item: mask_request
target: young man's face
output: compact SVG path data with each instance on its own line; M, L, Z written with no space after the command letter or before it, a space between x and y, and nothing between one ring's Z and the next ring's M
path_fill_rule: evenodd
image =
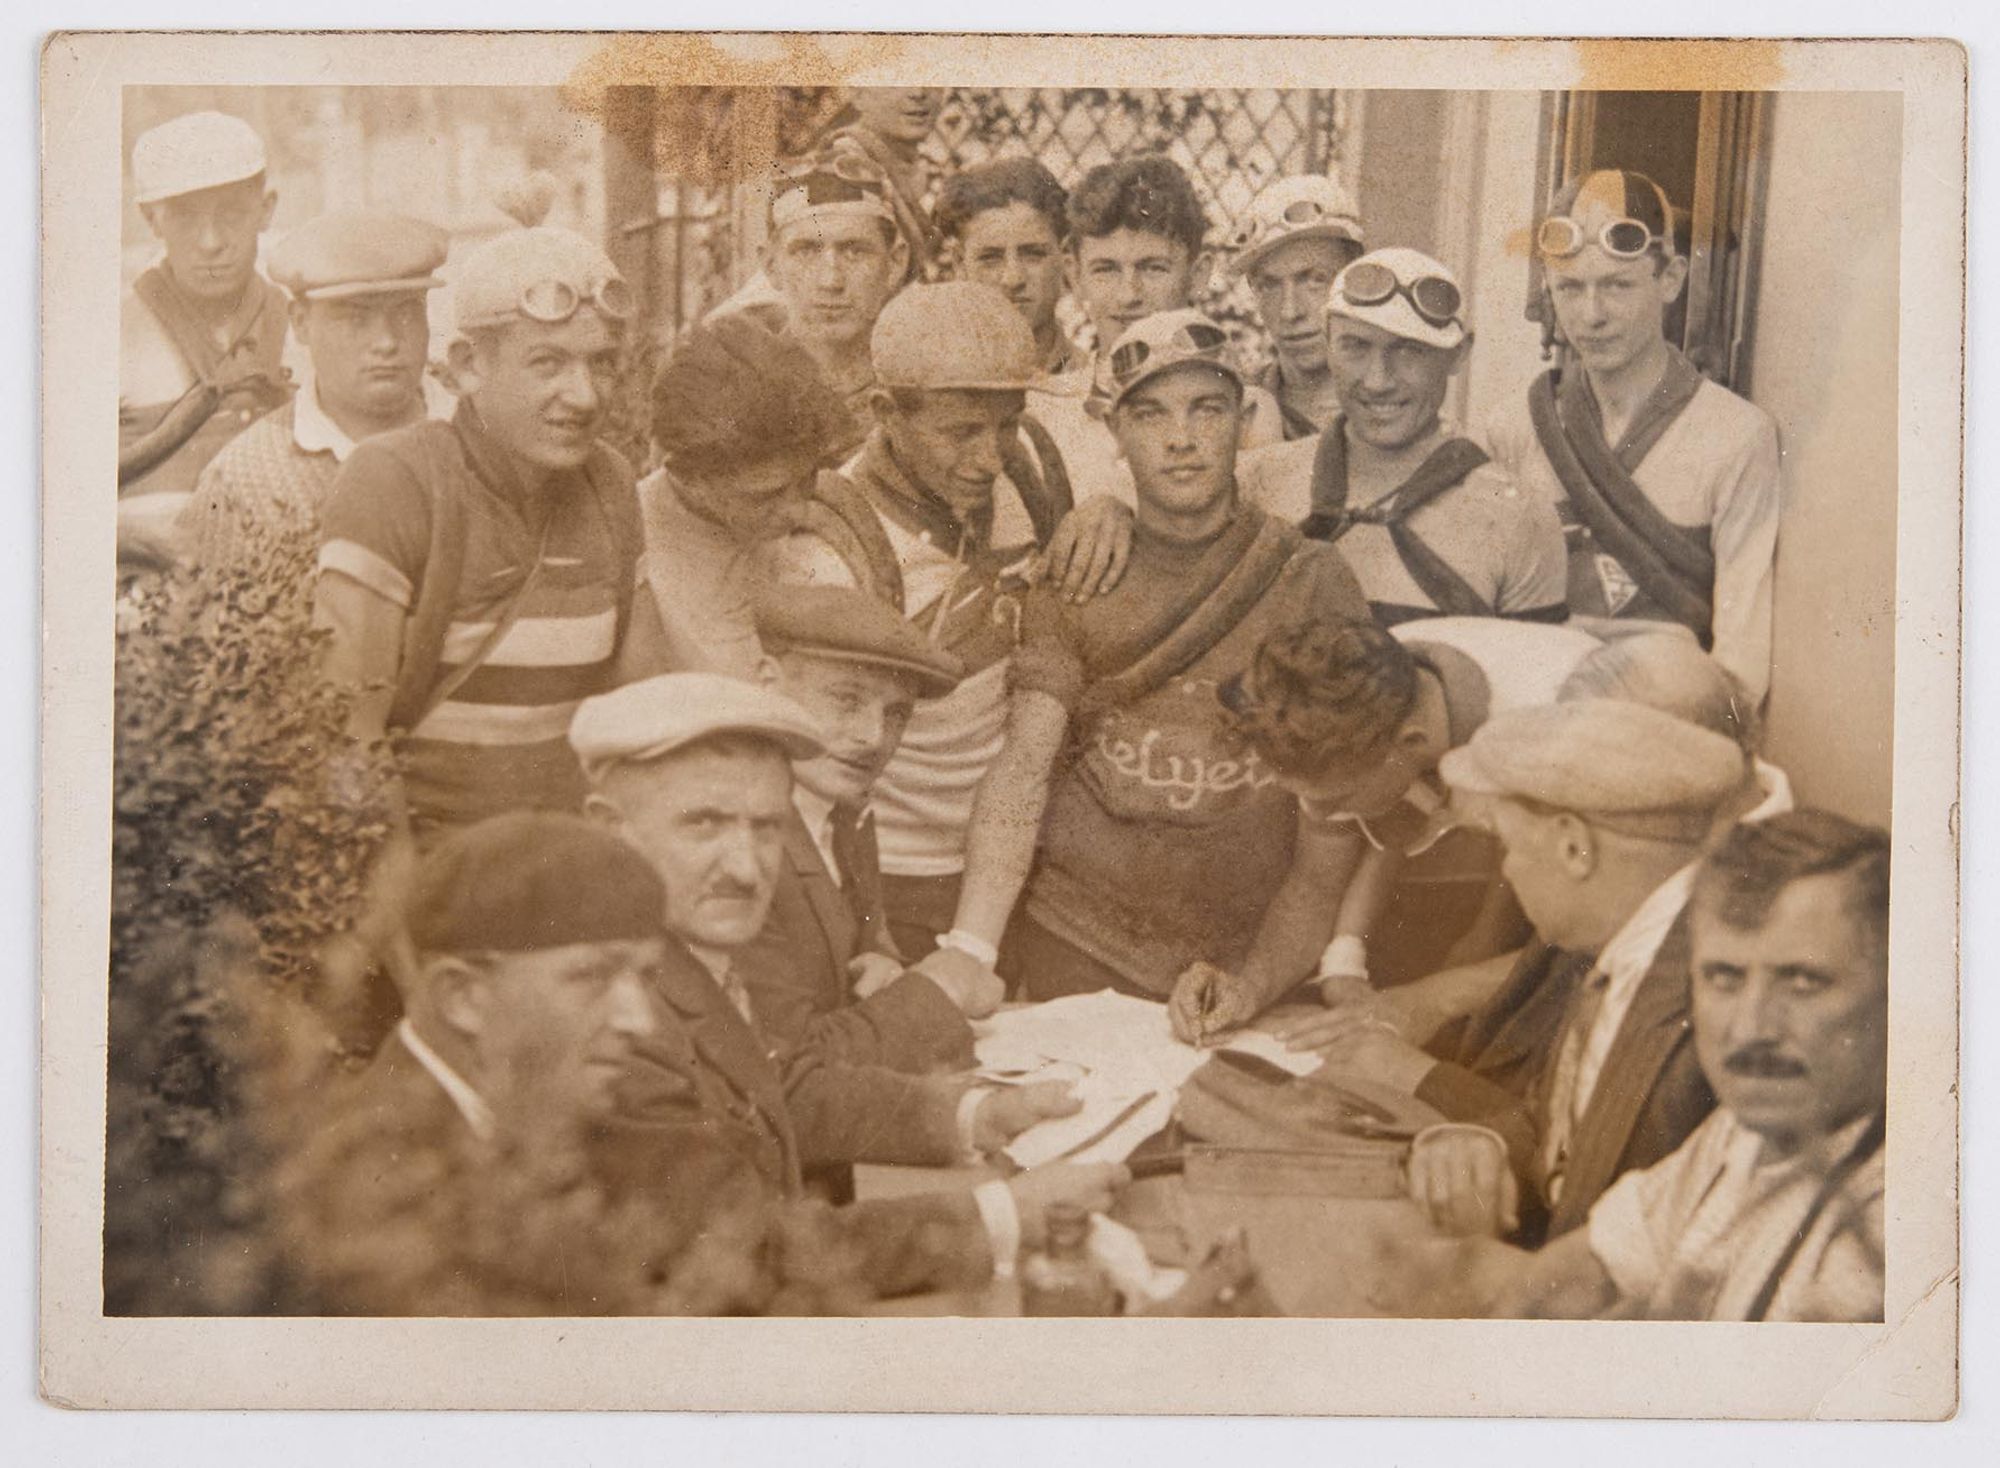
M961 237L962 273L966 279L998 288L1021 311L1040 340L1055 329L1056 310L1064 285L1064 261L1058 233L1042 213L1019 200L974 215L965 225Z
M1678 257L1664 264L1652 253L1630 261L1617 259L1592 242L1575 255L1564 259L1543 259L1546 281L1558 326L1563 336L1589 371L1609 374L1633 363L1663 337L1663 313L1679 294L1686 277L1687 261Z
M684 495L707 515L723 524L740 543L749 544L763 537L786 509L805 500L817 471L817 461L809 453L787 453L676 476Z
M1292 240L1273 249L1247 273L1262 323L1282 367L1294 375L1314 376L1327 370L1327 303L1332 284L1342 268L1360 255L1360 245L1327 238Z
M890 225L877 218L824 212L788 224L774 241L767 261L768 274L786 299L790 327L806 344L843 352L864 346L878 315L903 278L907 261L905 244Z
M1235 496L1235 457L1243 416L1242 388L1224 372L1195 362L1162 372L1127 395L1112 413L1110 423L1134 478L1141 507L1149 505L1173 518L1199 518Z
M256 268L259 235L269 224L277 201L261 176L158 201L141 209L164 248L167 268L178 287L188 295L204 302L232 303L241 296Z
M459 981L460 997L451 1009L452 1021L465 1030L478 1058L477 1087L490 1104L518 1115L573 1121L608 1114L633 1044L655 1028L651 994L665 952L661 940L577 944L525 952L477 955L465 960L470 973Z
M1852 906L1853 877L1837 872L1803 878L1782 889L1760 927L1746 932L1698 904L1692 918L1692 1009L1697 1057L1721 1104L1779 1153L1789 1153L1882 1106L1886 1082L1887 959L1879 928L1859 919Z
M1207 256L1192 256L1183 244L1156 233L1122 227L1104 236L1080 237L1074 242L1070 283L1096 331L1098 351L1108 351L1134 322L1156 312L1189 307L1198 284L1197 267L1206 265Z
M907 408L885 392L877 394L877 417L897 459L920 486L943 498L961 519L985 508L992 500L994 484L1003 467L1001 447L1016 436L1026 397L1023 391L943 389L917 392Z
M1328 361L1349 434L1370 446L1391 452L1419 441L1434 431L1453 373L1465 351L1465 342L1448 350L1400 337L1380 327L1335 314L1330 317Z
M782 834L790 809L792 767L778 746L699 746L613 771L603 796L616 811L623 834L650 859L667 887L667 929L691 945L728 951L748 943L764 927L782 859Z
M859 803L864 800L899 744L916 702L906 677L887 667L803 652L785 652L777 657L780 690L810 713L828 746L826 754L794 764L794 774L799 783L827 801Z
M945 88L856 87L849 90L849 100L864 127L884 138L913 147L923 141L932 130L944 99Z
M422 401L422 379L430 337L426 298L422 293L401 293L296 302L291 313L294 334L310 353L316 389L324 406L337 413L389 422L408 416Z
M522 320L477 332L452 358L463 392L472 400L487 431L515 457L535 470L554 471L577 467L586 460L616 388L622 339L622 327L585 305L565 323Z

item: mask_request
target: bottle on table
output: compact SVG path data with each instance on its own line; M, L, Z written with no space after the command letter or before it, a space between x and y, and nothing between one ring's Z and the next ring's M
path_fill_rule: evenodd
M1075 1203L1050 1203L1045 1213L1044 1241L1041 1249L1027 1256L1020 1271L1022 1313L1027 1316L1107 1316L1119 1313L1119 1297L1112 1281L1088 1249L1089 1215Z

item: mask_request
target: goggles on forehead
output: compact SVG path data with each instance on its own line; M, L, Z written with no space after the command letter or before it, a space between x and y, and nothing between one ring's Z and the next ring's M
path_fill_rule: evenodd
M1351 229L1354 225L1349 216L1316 199L1300 198L1289 202L1275 220L1249 219L1235 231L1230 241L1233 248L1242 249L1253 243L1261 234L1278 228L1301 229L1329 221Z
M635 312L635 298L628 284L621 278L613 276L596 282L586 293L568 281L550 278L530 283L522 288L517 303L518 312L525 318L547 324L558 324L569 321L585 303L592 305L605 317L620 322L628 321Z
M814 177L832 177L850 184L881 189L887 182L887 174L866 155L850 149L841 149L786 170L783 182L789 186L805 185Z
M1451 280L1435 275L1422 276L1406 284L1388 266L1370 261L1362 261L1348 267L1340 279L1339 296L1348 305L1363 307L1382 305L1399 296L1405 298L1420 318L1431 326L1442 327L1456 323L1463 303L1460 289Z
M1219 359L1227 340L1226 332L1206 322L1192 322L1179 327L1156 347L1175 361ZM1123 383L1142 371L1155 354L1156 344L1146 340L1127 339L1115 346L1109 359L1113 377Z
M1655 244L1668 245L1666 237L1653 231L1643 222L1629 217L1611 220L1602 225L1593 238L1579 221L1565 216L1550 216L1543 221L1537 232L1537 250L1547 258L1564 259L1575 255L1593 241L1608 255L1621 260L1635 259L1645 255Z

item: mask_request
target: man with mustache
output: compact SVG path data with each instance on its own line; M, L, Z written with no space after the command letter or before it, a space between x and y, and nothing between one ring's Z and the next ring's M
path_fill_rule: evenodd
M285 296L258 271L259 240L274 214L278 198L267 184L264 142L249 124L230 114L206 111L183 115L147 131L135 143L131 160L136 205L163 248L163 258L140 275L122 302L119 401L119 535L121 559L140 565L170 562L177 551L173 524L203 469L234 436L287 401L292 390L282 362L288 325Z
M318 549L320 514L338 470L359 442L424 418L433 401L426 372L430 335L427 293L438 286L449 243L443 231L422 220L384 213L349 211L325 215L288 234L271 252L270 275L289 293L292 333L309 355L311 374L290 403L253 424L220 452L204 471L177 528L189 558L208 567L224 565L244 553L247 538L272 537Z
M1105 401L1094 390L1116 345L1136 321L1156 313L1194 308L1210 286L1213 259L1206 246L1209 219L1185 171L1164 155L1147 153L1092 168L1069 194L1067 268L1070 289L1091 323L1095 357L1046 382L1036 401L1037 418L1055 439L1078 500L1104 493L1136 506L1133 475L1104 416ZM1261 387L1246 384L1238 437L1244 450L1283 441L1282 417L1276 400Z
M999 995L983 988L948 990L926 975L909 971L888 927L871 795L920 699L946 697L963 676L957 658L929 645L918 631L883 601L851 587L764 587L757 605L757 630L769 657L764 681L810 714L828 745L823 755L794 762L792 798L770 918L738 958L760 1029L785 1043L810 1045L834 1059L920 1072L971 1065L973 1036L965 1016L989 1012Z
M1537 232L1536 245L1555 329L1567 349L1565 363L1541 377L1489 433L1493 454L1523 491L1557 508L1569 546L1568 602L1576 617L1660 621L1687 627L1761 701L1769 685L1773 574L1781 494L1781 461L1775 423L1755 405L1708 380L1665 336L1665 313L1685 287L1690 262L1676 250L1672 207L1653 179L1628 171L1598 170L1571 181L1559 192Z
M1691 901L1692 1043L1719 1105L1677 1149L1649 1168L1627 1173L1596 1201L1585 1225L1533 1255L1482 1239L1453 1251L1448 1271L1421 1265L1441 1280L1431 1306L1457 1314L1580 1316L1608 1313L1657 1319L1880 1321L1883 1307L1889 844L1886 833L1819 811L1800 811L1737 827L1701 866Z
M794 814L792 762L820 758L826 746L809 716L789 699L749 683L702 673L653 677L583 703L569 737L592 783L586 811L646 854L665 884L668 943L655 992L672 1023L659 1047L644 1044L624 1111L634 1121L681 1129L736 1158L731 1185L787 1198L800 1192L803 1169L863 1162L950 1166L998 1149L1031 1124L1079 1108L1065 1084L988 1089L960 1077L924 1076L837 1062L813 1046L787 1046L766 1032L742 957L764 928L784 861L784 831ZM1045 1205L1065 1198L1104 1207L1123 1169L1060 1166L1035 1169L930 1206L931 1218L896 1212L876 1275L899 1278L954 1260L984 1269L1010 1267L1020 1240L1037 1238ZM676 1206L695 1208L715 1180L703 1177ZM936 1229L940 1209L956 1227ZM968 1246L967 1231L991 1247Z
M451 422L420 422L360 443L336 477L324 516L314 619L330 633L325 652L328 677L355 690L349 731L362 741L395 735L405 756L402 796L417 840L510 809L579 809L584 781L564 735L577 704L656 656L661 638L651 596L635 596L641 536L631 467L598 438L614 387L633 296L598 246L566 230L542 227L503 232L467 256L454 283L455 338L448 359L462 398Z
M1419 617L1471 616L1559 622L1567 616L1563 536L1552 509L1541 500L1523 496L1477 445L1449 431L1440 416L1453 377L1472 347L1458 282L1442 264L1412 249L1374 250L1340 271L1325 302L1326 360L1340 409L1321 434L1250 454L1243 468L1245 495L1271 512L1300 522L1307 535L1336 543L1354 569L1379 623L1389 625Z
M1343 268L1363 253L1363 235L1357 211L1338 180L1319 174L1276 179L1257 196L1237 236L1229 271L1248 280L1274 358L1257 382L1275 396L1281 408L1285 440L1314 439L1338 414L1340 403L1328 360L1326 305L1333 283Z
M1167 311L1137 321L1105 361L1100 393L1140 492L1131 568L1115 589L1077 607L1045 585L1028 594L1003 746L979 785L967 839L965 877L951 932L924 970L978 962L1003 949L1005 971L1033 999L1106 988L1163 999L1180 973L1197 960L1235 967L1256 942L1270 902L1295 860L1316 861L1319 850L1294 850L1294 802L1262 765L1229 740L1217 688L1272 630L1304 620L1362 622L1366 606L1339 555L1238 499L1234 468L1246 399L1222 329L1195 311ZM1285 910L1269 921L1281 926L1301 916Z

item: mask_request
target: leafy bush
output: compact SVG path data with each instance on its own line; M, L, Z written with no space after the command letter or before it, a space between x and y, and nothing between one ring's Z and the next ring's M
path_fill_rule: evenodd
M106 1313L212 1313L264 1308L277 1284L260 1225L260 1141L244 1123L252 1069L274 1061L273 1045L306 1072L337 1059L332 1029L316 1023L314 1006L329 997L321 957L330 939L353 928L363 903L365 873L388 833L390 755L345 739L346 697L320 680L306 596L313 542L275 527L250 530L238 554L219 567L144 577L122 588L117 617L104 1288Z

